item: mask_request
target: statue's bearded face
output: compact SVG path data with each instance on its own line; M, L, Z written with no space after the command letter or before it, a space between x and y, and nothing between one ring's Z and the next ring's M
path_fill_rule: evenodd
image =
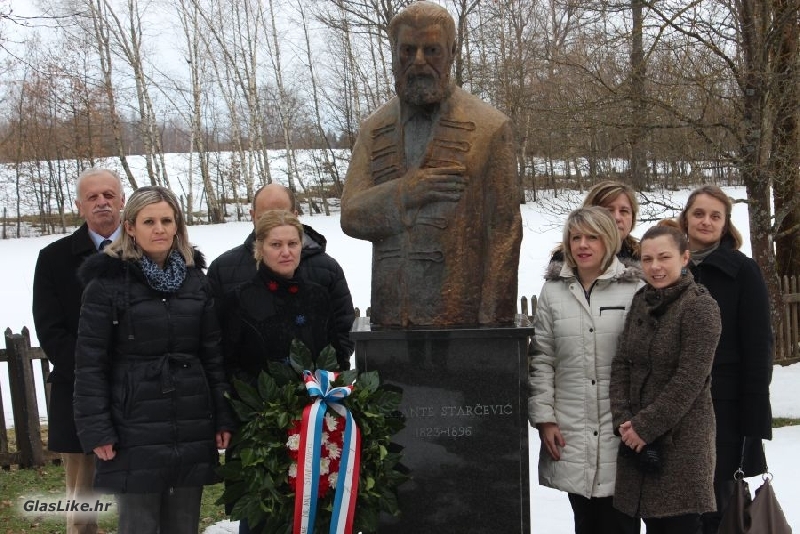
M419 106L438 103L446 96L453 57L452 51L448 45L445 33L439 25L430 25L420 28L404 25L399 30L393 57L393 70L396 92L404 102Z

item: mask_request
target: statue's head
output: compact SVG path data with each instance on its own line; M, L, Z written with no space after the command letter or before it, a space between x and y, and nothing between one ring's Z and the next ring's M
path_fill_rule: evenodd
M396 91L402 101L419 106L437 103L444 99L447 94L450 80L450 70L456 54L455 23L447 10L436 4L424 0L412 4L398 13L391 21L389 27L389 34L392 46L392 66Z

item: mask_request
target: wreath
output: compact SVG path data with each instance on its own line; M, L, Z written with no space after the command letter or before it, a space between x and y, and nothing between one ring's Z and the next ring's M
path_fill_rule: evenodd
M250 526L263 524L265 534L289 534L297 530L295 522L305 522L308 532L327 532L332 524L341 522L342 496L352 495L348 528L341 532L377 532L380 512L398 516L397 489L408 478L401 464L401 448L391 442L392 437L406 425L398 407L402 398L400 391L380 382L378 372L337 371L336 352L331 346L325 347L315 363L308 348L298 340L293 340L288 365L270 361L267 371L260 373L254 385L234 379L235 398L230 398L233 408L242 424L234 436L225 463L219 469L226 486L219 501L229 507L231 517L236 520L247 519ZM352 475L352 488L346 487L340 468L352 474L354 455L357 475ZM295 502L298 491L307 508L300 514L302 504ZM328 382L323 385L331 394L327 397L319 391L320 382ZM360 446L354 447L353 433L360 436ZM314 409L317 425L307 420ZM310 511L308 500L316 501Z

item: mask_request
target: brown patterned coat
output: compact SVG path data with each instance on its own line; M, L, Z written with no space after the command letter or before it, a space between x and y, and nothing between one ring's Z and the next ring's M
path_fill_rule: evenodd
M640 437L648 444L658 443L663 471L659 474L643 473L636 466L636 459L618 456L614 506L628 515L644 517L665 517L713 511L715 506L712 482L715 462L715 422L710 390L710 373L721 326L718 306L705 288L695 283L691 274L686 274L673 286L660 290L645 285L634 297L617 354L612 363L610 394L614 428L629 420Z
M520 201L511 125L507 116L459 88L454 87L432 118L431 135L419 168L432 168L456 165L465 168L468 182L458 202L433 202L417 208L406 208L403 198L403 188L414 168L407 164L401 103L397 96L365 120L354 148L342 198L341 226L348 236L373 241L371 315L372 323L391 326L500 324L512 322L516 312L517 274L522 233L519 207Z

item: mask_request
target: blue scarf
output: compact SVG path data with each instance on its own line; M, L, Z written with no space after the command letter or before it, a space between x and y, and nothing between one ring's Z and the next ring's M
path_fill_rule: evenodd
M181 287L186 276L187 270L186 264L182 255L177 250L172 250L167 259L163 270L152 260L148 256L143 256L138 262L146 279L149 286L156 291L171 293L176 291Z

